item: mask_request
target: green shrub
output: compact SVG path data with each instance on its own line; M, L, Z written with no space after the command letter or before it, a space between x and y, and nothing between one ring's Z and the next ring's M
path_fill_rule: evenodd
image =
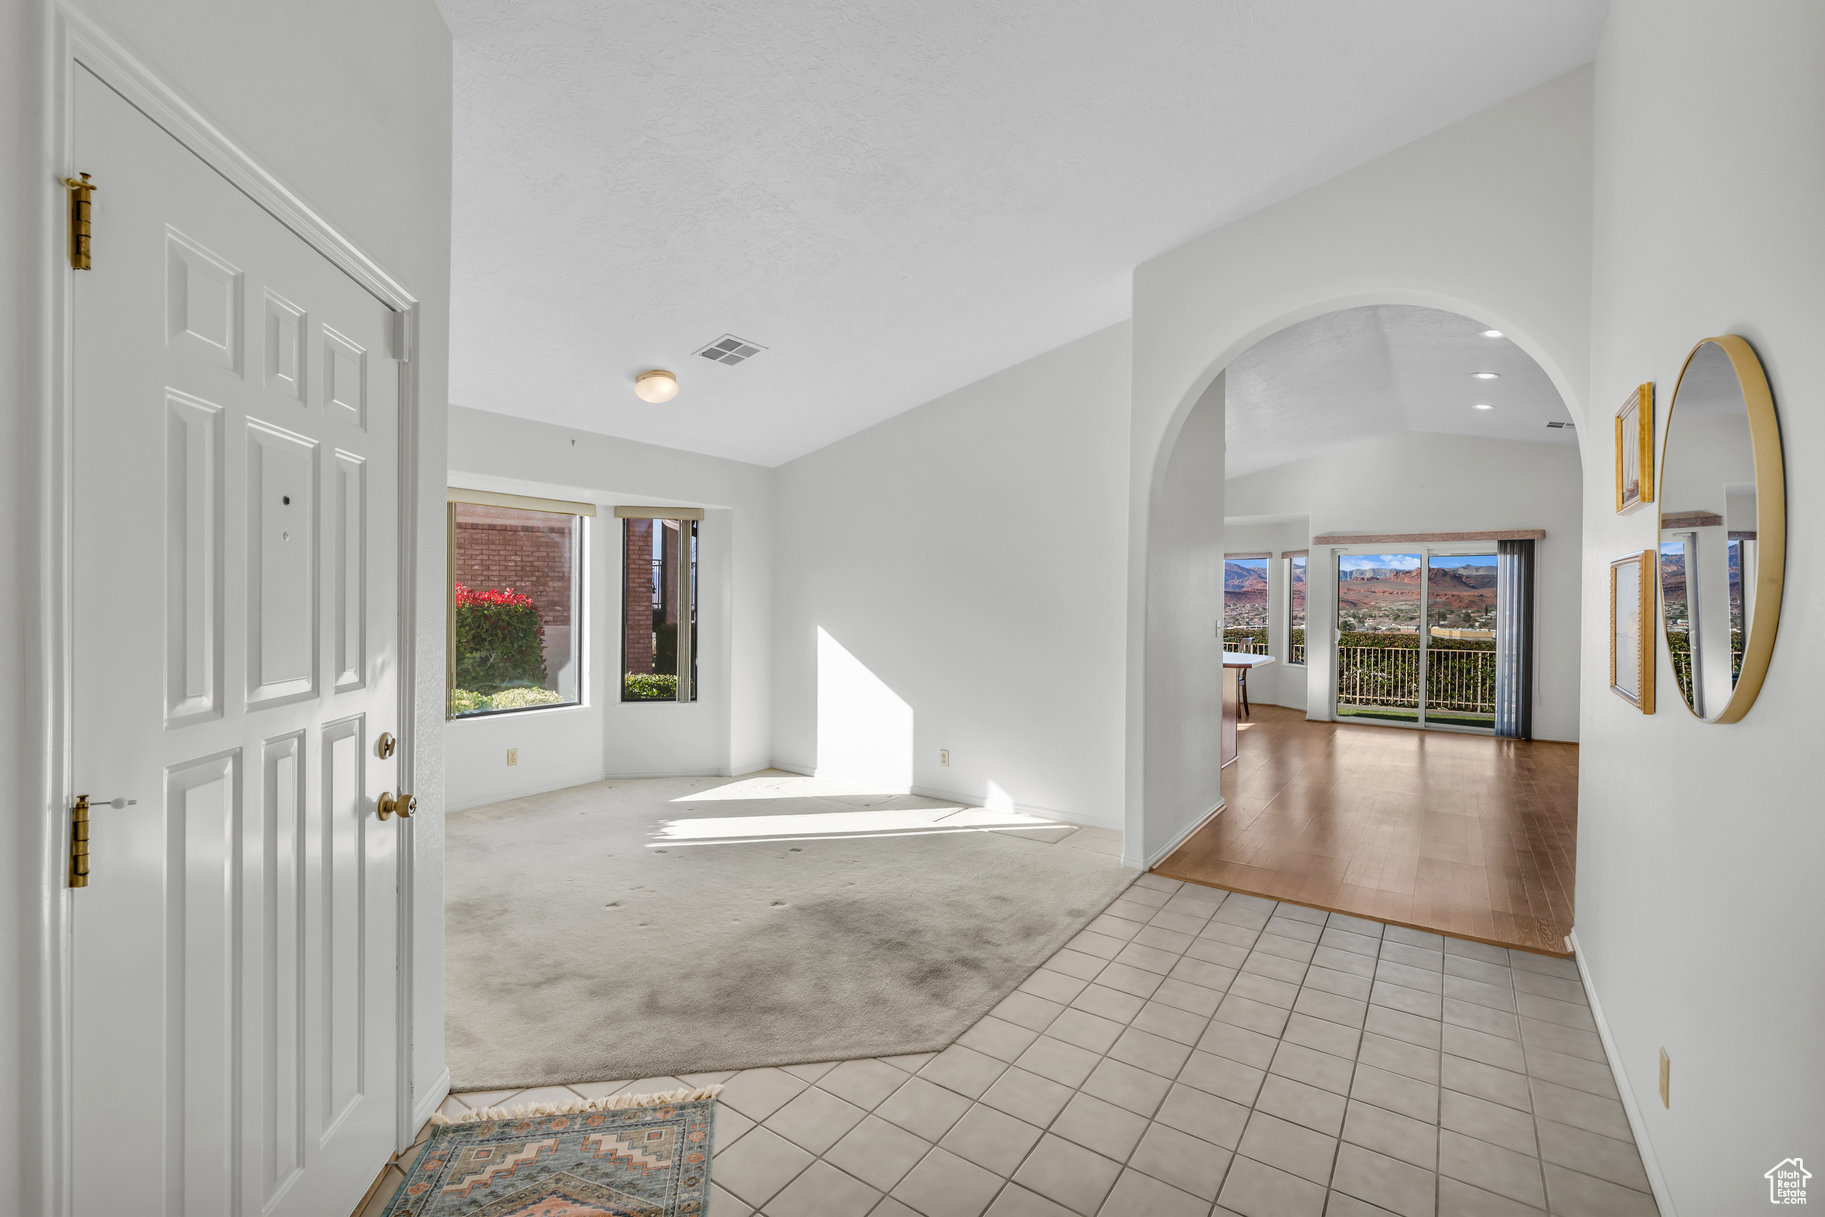
M485 696L471 690L457 688L450 690L448 697L448 713L453 716L477 712L488 707L489 699Z
M475 591L457 583L455 619L456 685L486 695L517 685L543 686L547 678L543 654L543 624L531 598L512 589Z
M497 710L525 708L530 706L554 704L563 701L562 696L557 691L535 686L523 686L499 691L489 698L489 708Z
M661 673L641 673L629 672L624 675L623 700L672 700L676 698L678 684L676 675Z
M450 716L456 716L498 710L505 710L560 703L563 699L559 692L535 686L520 686L502 690L490 695L460 688L451 690L448 701Z

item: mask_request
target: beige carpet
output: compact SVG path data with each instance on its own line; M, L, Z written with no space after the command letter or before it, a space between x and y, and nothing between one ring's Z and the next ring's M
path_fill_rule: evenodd
M446 929L447 1054L456 1090L634 1078L927 1051L948 1045L1097 914L1137 876L1118 863L1119 835L771 771L739 779L699 778L607 782L455 813L448 817Z

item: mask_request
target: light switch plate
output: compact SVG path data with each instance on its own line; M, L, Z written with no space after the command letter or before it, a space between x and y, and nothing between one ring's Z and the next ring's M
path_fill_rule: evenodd
M1663 1047L1659 1054L1659 1093L1664 1108L1670 1109L1670 1057Z
M506 763L508 767L517 766L518 762L518 752L517 748L508 748L506 751Z

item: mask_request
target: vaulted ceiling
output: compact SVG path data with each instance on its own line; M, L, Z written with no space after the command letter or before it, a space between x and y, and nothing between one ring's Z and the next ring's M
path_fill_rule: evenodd
M1605 0L1393 0L1150 0L1036 3L669 0L441 0L456 43L452 400L463 405L774 465L1129 315L1129 271L1144 259L1590 60ZM649 406L632 395L633 375L650 366L676 370L682 390L670 404ZM692 353L729 333L766 348L738 366L722 366Z
M1226 475L1233 477L1282 464L1327 448L1378 435L1408 432L1434 432L1577 447L1575 430L1547 427L1548 422L1571 423L1569 412L1544 370L1507 336L1487 337L1488 323L1450 312L1413 306L1366 306L1333 312L1287 327L1251 347L1228 366L1225 377Z

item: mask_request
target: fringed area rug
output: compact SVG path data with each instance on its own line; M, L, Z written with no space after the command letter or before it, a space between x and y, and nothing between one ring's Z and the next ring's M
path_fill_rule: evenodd
M454 1122L434 1116L436 1127L385 1214L395 1217L701 1217L708 1203L714 1098L719 1086L644 1096L619 1096L565 1104L477 1110Z

